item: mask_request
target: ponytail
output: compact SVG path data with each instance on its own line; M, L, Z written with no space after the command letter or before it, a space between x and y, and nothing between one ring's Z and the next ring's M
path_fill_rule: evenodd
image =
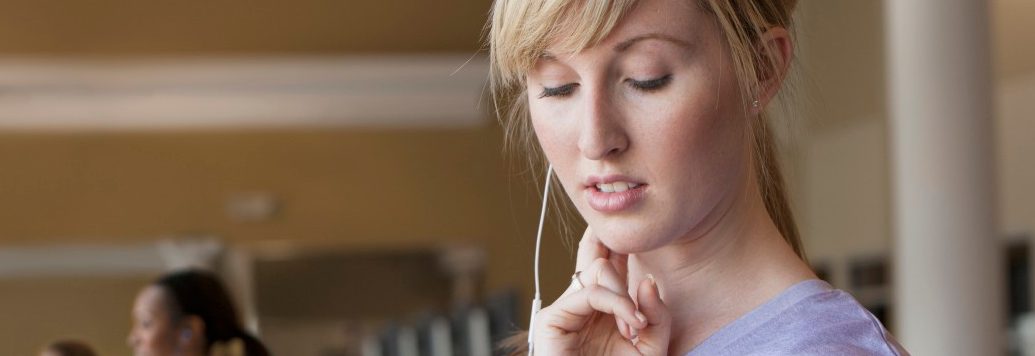
M209 342L208 349L209 356L225 356L229 355L236 356L269 356L270 352L266 348L257 338L242 330L237 336L223 340L218 340L214 342Z
M245 331L239 320L236 309L225 288L217 277L209 273L197 270L186 270L164 275L153 284L163 289L168 299L168 307L172 315L177 317L196 316L204 323L205 330L206 350L210 352L214 345L228 343L233 343L235 339L240 340L244 349L245 356L269 356L269 352L257 338Z
M787 243L802 260L807 260L799 232L789 205L783 176L781 172L775 143L768 123L767 115L763 115L752 123L755 151L754 161L757 181L762 198L768 214Z

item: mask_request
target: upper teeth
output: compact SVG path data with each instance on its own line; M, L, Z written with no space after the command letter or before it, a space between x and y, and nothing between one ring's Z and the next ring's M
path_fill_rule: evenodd
M636 188L639 184L638 183L620 182L615 182L611 183L600 183L596 184L596 188L602 192L608 192L606 193L617 192L623 192L627 190Z

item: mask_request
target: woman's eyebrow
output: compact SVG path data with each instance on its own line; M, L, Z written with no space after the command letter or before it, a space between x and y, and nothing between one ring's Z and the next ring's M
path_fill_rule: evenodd
M614 47L615 52L623 52L639 41L650 39L655 39L667 41L678 45L682 47L689 48L690 44L684 40L660 33L647 33L630 38L621 42Z

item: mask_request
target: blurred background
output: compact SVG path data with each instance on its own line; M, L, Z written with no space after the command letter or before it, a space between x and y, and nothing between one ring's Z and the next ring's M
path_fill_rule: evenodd
M525 173L524 160L503 154L503 137L486 95L487 64L480 43L489 0L418 1L89 1L0 0L0 355L30 355L55 338L75 337L91 343L102 355L126 355L132 298L162 271L189 266L214 270L227 282L248 323L278 355L370 355L380 351L405 355L432 349L447 354L483 355L494 341L525 324L532 291L532 256L539 201L537 179ZM823 278L852 293L896 332L896 309L893 289L894 205L886 5L880 1L802 1L799 7L799 56L804 100L784 131L784 164L809 259ZM980 238L998 251L996 279L1001 280L1002 350L1017 352L1020 341L1009 332L1032 305L1031 241L1035 228L1035 124L1030 108L1035 98L1035 2L1024 0L988 1L994 174L995 233ZM552 301L567 284L573 261L570 239L553 223L543 241L543 300Z

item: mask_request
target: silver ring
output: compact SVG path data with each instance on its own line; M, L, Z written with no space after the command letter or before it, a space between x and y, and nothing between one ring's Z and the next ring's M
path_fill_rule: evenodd
M572 275L571 279L571 283L570 288L574 288L575 291L581 290L585 287L584 285L579 278L581 273L581 271L577 271Z

